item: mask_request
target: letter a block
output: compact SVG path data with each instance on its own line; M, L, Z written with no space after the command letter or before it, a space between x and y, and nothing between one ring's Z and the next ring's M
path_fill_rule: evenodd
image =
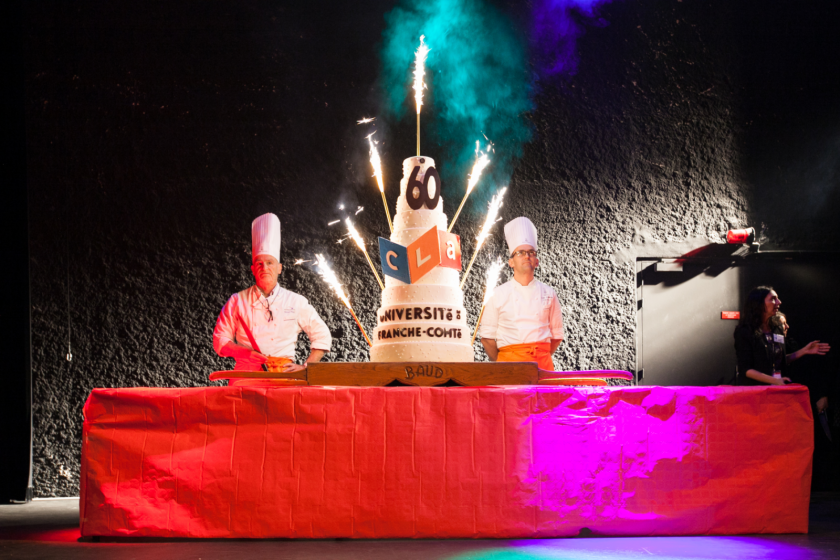
M413 284L441 263L441 256L440 252L438 231L436 226L434 226L408 246L408 261L411 281Z
M380 257L383 274L387 275L407 284L411 283L408 255L407 248L384 238L380 237L379 242Z
M442 230L438 230L441 261L440 266L450 268L457 270L461 270L462 266L460 240L459 236Z

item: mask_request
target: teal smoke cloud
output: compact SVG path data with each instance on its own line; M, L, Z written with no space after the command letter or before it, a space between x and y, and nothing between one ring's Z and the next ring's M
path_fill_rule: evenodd
M527 114L532 108L527 38L515 26L511 18L488 3L478 0L405 0L387 14L381 55L383 72L382 81L386 103L384 114L402 122L416 118L413 90L414 53L423 34L430 49L426 64L426 89L422 117L422 153L433 157L446 158L441 170L444 189L451 192L457 184L459 191L465 187L467 176L475 160L475 142L480 139L482 148L486 145L485 137L494 143L496 154L490 154L492 162L484 173L480 189L487 199L498 186L506 185L525 144L532 136Z

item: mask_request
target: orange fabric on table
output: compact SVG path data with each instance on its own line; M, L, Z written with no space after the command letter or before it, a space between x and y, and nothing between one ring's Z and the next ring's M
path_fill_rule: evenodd
M522 385L501 387L322 387L264 388L230 387L94 389L85 404L81 455L79 524L82 536L191 538L522 539L578 536L584 528L600 536L737 535L760 533L807 533L814 429L808 389L801 385L750 387L563 387Z
M530 343L510 345L500 348L496 362L537 362L539 368L544 370L553 371L554 367L551 355L551 343Z

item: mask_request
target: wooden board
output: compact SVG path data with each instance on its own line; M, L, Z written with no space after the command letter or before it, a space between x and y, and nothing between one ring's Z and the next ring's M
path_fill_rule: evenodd
M538 385L559 386L605 386L609 383L604 379L589 377L591 378L561 378L540 378Z
M234 379L242 378L265 379L294 379L307 380L306 370L302 370L293 372L280 372L256 371L230 370L225 371L217 371L210 374L209 380Z
M543 381L574 378L579 379L622 379L628 381L633 381L633 373L622 370L596 370L574 371L552 371L540 370L540 380Z
M442 362L420 363L319 363L309 364L307 371L309 385L374 386L384 386L396 380L407 385L422 386L433 386L443 384L451 380L465 386L502 385L535 385L538 381L538 368L536 362L476 363L456 363Z
M294 372L239 371L235 370L212 372L210 380L229 379L286 379L307 381L309 385L365 386L384 386L394 381L415 386L430 386L441 385L451 381L466 386L499 385L523 385L546 384L569 385L574 384L585 385L604 384L604 378L633 379L630 372L613 370L579 371L549 371L539 370L535 362L473 363L351 363L345 362L325 363L308 364L308 369Z

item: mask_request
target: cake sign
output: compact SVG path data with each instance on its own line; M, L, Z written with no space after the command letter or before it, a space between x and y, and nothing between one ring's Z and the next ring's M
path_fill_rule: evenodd
M429 167L426 172L422 182L416 178L421 169L421 166L415 166L409 178L405 197L410 208L414 210L419 210L424 206L430 210L436 208L440 199L441 187L441 183L439 175L435 167ZM434 196L429 196L429 187L430 179L434 179ZM424 158L420 158L420 163L425 163Z
M382 237L379 238L380 258L383 273L407 284L415 283L433 269L439 266L461 270L461 253L459 236L440 230L435 225L406 247Z

